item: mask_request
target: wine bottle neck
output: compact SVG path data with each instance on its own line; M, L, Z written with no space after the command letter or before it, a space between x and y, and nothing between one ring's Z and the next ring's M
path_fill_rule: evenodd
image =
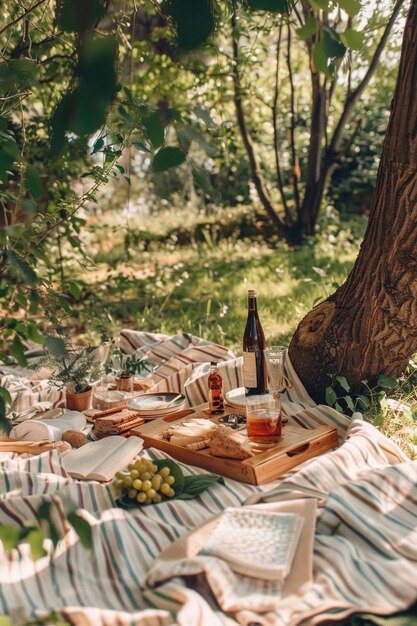
M248 312L257 312L257 300L256 296L249 296L248 299Z

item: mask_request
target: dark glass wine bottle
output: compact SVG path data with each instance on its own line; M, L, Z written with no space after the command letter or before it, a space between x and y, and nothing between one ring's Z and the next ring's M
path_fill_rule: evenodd
M248 315L243 338L243 370L245 391L246 395L251 395L264 394L268 393L268 387L267 366L264 352L266 345L264 333L259 318L257 308L257 297L256 290L248 290Z

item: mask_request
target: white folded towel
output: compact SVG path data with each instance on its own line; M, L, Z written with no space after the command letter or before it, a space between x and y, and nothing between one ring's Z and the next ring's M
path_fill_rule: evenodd
M11 430L10 437L19 440L33 441L50 440L61 440L64 432L68 430L72 430L81 431L86 425L86 419L84 415L77 411L71 411L64 413L61 417L54 419L47 419L27 420L17 425Z

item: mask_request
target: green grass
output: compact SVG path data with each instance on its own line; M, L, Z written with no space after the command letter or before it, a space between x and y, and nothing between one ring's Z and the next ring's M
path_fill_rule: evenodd
M169 334L186 331L226 345L236 352L240 352L246 313L248 288L257 288L260 316L268 342L288 343L298 323L314 304L323 299L345 280L357 254L359 241L351 236L350 230L346 229L317 238L316 244L293 249L279 242L267 243L260 239L241 239L233 238L218 240L207 235L205 242L180 248L170 241L153 241L145 251L138 246L126 248L122 231L109 224L107 235L104 225L97 233L99 238L90 245L96 256L96 268L85 276L84 300L75 307L79 310L78 332L83 322L89 321L84 330L93 339L97 329L108 326L108 334L114 334L124 326ZM148 224L144 224L148 233L152 233ZM158 219L157 229L162 230ZM170 229L175 226L171 219Z

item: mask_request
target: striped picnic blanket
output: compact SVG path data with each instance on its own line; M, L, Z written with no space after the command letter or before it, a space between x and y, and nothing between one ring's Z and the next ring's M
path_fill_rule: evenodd
M34 563L25 544L7 555L0 545L0 612L21 621L54 609L75 624L155 626L159 625L202 626L263 624L282 626L316 623L340 618L358 610L386 614L409 607L417 598L415 580L417 572L417 463L408 460L398 448L370 425L360 420L351 421L328 407L316 406L308 396L288 362L287 373L294 386L284 403L290 419L309 428L322 424L336 424L341 439L348 435L339 449L307 462L272 485L256 487L225 479L225 485L215 485L192 501L173 501L129 511L116 508L110 485L74 480L66 474L57 450L30 459L0 453L0 524L17 525L37 522L36 511L44 500L52 503L53 515L64 536L55 549L46 541L47 555ZM159 554L175 540L230 506L236 507L247 503L285 501L294 498L314 498L319 506L313 558L313 585L303 596L284 598L277 604L267 584L260 589L259 604L248 604L247 593L231 610L212 586L203 571L193 579L181 577L167 568L161 581L147 584L146 579ZM204 402L209 360L219 360L226 389L241 386L241 362L225 349L188 335L169 337L123 330L122 339L128 350L144 354L158 366L156 389L185 390L190 405ZM93 527L93 547L88 550L82 547L76 534L65 520L64 508L67 498L72 500ZM212 573L221 587L230 583L220 565L214 564ZM151 458L164 458L164 453L152 449L143 453ZM200 469L182 466L185 474L203 473Z

